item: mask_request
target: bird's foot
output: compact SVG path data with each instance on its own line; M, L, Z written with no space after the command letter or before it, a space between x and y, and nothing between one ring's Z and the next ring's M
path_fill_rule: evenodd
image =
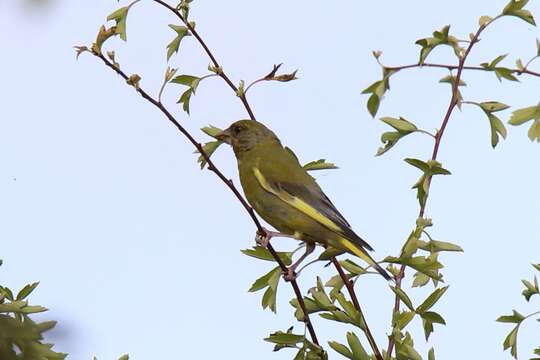
M287 270L287 272L283 272L283 278L286 282L290 282L296 280L297 276L297 274L292 267Z
M258 231L257 231L255 239L255 242L259 245L264 248L267 248L271 237L266 229L264 229L264 232Z

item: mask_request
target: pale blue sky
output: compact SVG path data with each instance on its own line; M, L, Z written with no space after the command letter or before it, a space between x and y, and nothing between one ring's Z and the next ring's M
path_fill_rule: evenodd
M289 359L293 355L285 350L275 354L262 338L274 330L303 327L292 319L290 286L280 284L277 316L260 308L261 294L246 293L253 280L268 270L270 265L244 256L239 250L253 245L254 228L238 203L210 171L200 171L191 147L158 112L93 57L83 55L76 63L72 45L90 44L106 16L119 6L115 1L57 0L37 11L16 0L0 0L2 105L0 109L0 208L2 248L0 281L16 288L32 281L42 281L32 300L51 308L46 317L60 320L58 328L49 338L72 359L114 359L127 352L135 359ZM497 15L506 0L437 2L285 1L196 1L191 13L199 30L234 81L255 79L283 61L283 70L300 69L298 82L286 84L263 84L250 91L250 100L257 117L270 126L305 162L323 157L337 163L342 169L317 173L317 180L359 233L375 247L377 258L396 254L414 224L418 205L411 187L420 173L401 160L406 157L427 158L431 152L430 139L411 136L381 158L374 157L384 125L368 116L360 91L380 76L370 50L383 50L383 62L394 65L416 62L418 49L413 42L448 23L462 39L476 28L479 15ZM447 319L447 327L438 326L426 346L418 320L413 325L423 356L434 345L438 359L471 358L508 359L511 355L502 352L502 341L510 328L493 320L515 307L525 313L540 307L538 298L530 306L522 300L520 279L533 277L531 262L540 262L540 201L538 195L540 145L528 141L525 127L509 129L509 138L492 151L487 120L476 108L467 108L453 116L440 151L440 160L454 175L434 179L426 216L434 218L433 237L460 244L466 253L443 255L445 279L451 287L435 309ZM140 72L144 88L156 93L166 66L165 47L174 34L166 25L175 21L168 13L144 0L130 12L127 45L116 39L110 42L126 72ZM425 68L396 75L379 115L403 116L431 131L439 125L448 103L449 86L436 83L446 71ZM219 78L201 83L189 119L174 102L182 89L171 85L164 97L180 121L203 141L207 138L196 129L209 123L222 127L247 116L240 103ZM539 30L515 19L504 19L487 31L469 59L476 64L511 51L508 66L518 57L531 57ZM492 74L465 73L464 98L477 101L496 100L520 107L537 104L539 79L525 78L521 84L499 83ZM377 341L383 343L390 324L392 295L386 283L375 277L358 282L358 292ZM188 39L171 62L182 73L203 75L209 62L193 39ZM347 327L313 317L320 339L344 342ZM519 331L520 354L525 358L538 341L538 323L532 322ZM216 163L233 179L238 178L232 152L224 147L215 154ZM304 292L313 285L322 265L315 265L298 279ZM449 61L449 50L434 52L433 61ZM431 289L410 292L418 304ZM290 240L275 240L277 249L293 248ZM539 17L537 0L528 5ZM509 110L500 116L508 120Z

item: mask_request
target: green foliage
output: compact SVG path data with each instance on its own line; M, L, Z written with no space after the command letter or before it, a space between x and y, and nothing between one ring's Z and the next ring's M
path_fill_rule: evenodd
M512 310L512 314L508 315L503 315L497 318L496 322L515 324L511 331L507 335L503 342L503 346L504 350L510 349L511 355L517 359L517 342L519 329L526 320L535 316L540 315L540 311L534 312L527 315L523 315L516 310ZM522 294L528 303L534 294L535 295L540 294L537 278L535 274L533 281L521 280L525 287ZM531 264L535 269L540 272L540 265ZM540 351L534 350L535 355L540 355Z
M178 53L180 45L181 42L183 38L187 36L191 36L191 35L187 27L183 26L173 25L175 24L169 24L169 27L176 32L176 36L167 46L167 61L168 59L169 61L173 54Z
M115 26L115 34L119 35L122 40L127 41L126 26L127 16L130 9L134 4L141 0L136 0L129 5L121 8L112 13L107 17L107 21L115 21L116 25Z
M517 17L523 20L532 25L536 25L535 21L533 16L529 10L523 9L527 4L529 0L511 0L506 6L503 11L503 15L513 16Z
M329 341L328 343L331 348L340 354L349 359L354 360L370 360L371 358L366 351L360 341L356 334L352 332L347 332L346 336L347 340L348 348L347 346L335 341Z
M398 118L384 117L380 120L392 127L397 131L386 132L381 135L381 141L384 145L383 147L379 148L376 154L378 156L382 155L389 150L402 138L418 130L418 128L412 123L402 117Z
M535 141L540 142L540 103L537 105L528 107L516 110L513 112L509 122L512 125L518 126L523 124L532 120L533 122L528 132L528 136L531 141Z
M280 331L275 332L263 340L275 344L273 351L278 351L285 348L293 348L298 350L293 360L328 360L328 355L321 347L316 345L307 339L304 335L294 334L292 326L286 332Z
M450 46L458 57L461 56L462 50L457 39L453 36L449 35L450 25L447 25L440 30L433 32L433 37L429 37L417 40L416 44L422 47L421 48L419 59L419 63L423 64L428 56L434 48L441 45L445 45Z
M503 78L510 81L519 81L513 74L513 70L509 69L511 68L497 66L501 61L505 59L508 54L504 54L497 57L489 63L483 63L479 64L486 70L493 71L499 81L502 81Z
M277 266L264 275L257 279L252 285L249 290L249 292L255 292L264 289L266 289L263 295L261 303L263 308L264 309L268 308L275 313L277 311L276 304L277 290L282 273L281 268ZM260 246L256 246L251 249L242 250L242 253L251 257L267 261L274 261L274 258L268 250ZM292 262L292 252L278 252L278 256L286 265L290 265Z
M377 156L387 152L404 137L417 132L431 136L435 142L432 157L426 161L410 158L404 160L423 172L415 184L420 210L416 225L407 238L398 256L387 256L384 260L397 283L390 287L398 305L393 314L389 345L395 345L395 356L381 352L384 358L390 360L418 360L422 358L414 346L413 336L404 329L416 318L421 320L426 342L434 330L434 324L446 324L444 317L432 309L447 291L448 286L438 287L444 277L440 271L443 267L440 258L442 252L462 252L463 248L452 243L433 239L426 230L432 223L424 214L433 176L450 174L437 159L437 152L446 126L456 105L460 110L462 102L474 104L484 112L490 125L492 147L507 136L507 131L502 121L495 113L505 110L510 106L496 101L480 102L464 101L459 88L467 85L462 78L462 71L477 70L493 72L499 80L517 81L518 76L531 72L527 68L535 58L540 56L540 42L536 41L535 57L525 64L522 60L517 60L517 69L501 66L506 54L477 66L465 66L467 56L484 29L503 16L517 17L531 24L535 23L532 14L526 8L528 0L512 0L497 17L484 16L480 18L478 31L470 35L468 40L461 40L450 34L450 26L446 26L429 37L419 39L420 53L418 63L394 68L386 67L380 62L381 52L372 52L382 70L382 77L361 92L368 95L367 110L374 117L379 111L382 99L390 88L390 77L401 70L427 66L445 68L451 72L439 81L450 84L453 92L448 112L435 135L423 130L404 118L382 117L381 121L394 129L381 134L382 147L378 149ZM379 350L370 337L368 325L351 289L361 276L373 273L371 266L364 267L349 259L340 259L339 264L342 268L339 274L332 275L325 283L318 276L315 286L309 290L307 296L299 295L290 301L296 320L311 326L305 315L317 314L324 319L360 329L366 336L373 354L368 354L357 335L352 332L346 334L347 345L331 340L328 345L340 355L353 360L375 359ZM274 65L272 71L252 82L236 81L229 78L195 29L195 23L189 20L192 0L182 0L174 7L166 6L183 24L169 26L177 35L167 46L167 62L179 51L182 39L193 34L210 58L209 74L202 77L184 74L176 76L177 70L168 68L157 100L149 100L163 110L161 94L166 84L172 83L184 86L178 100L185 112L190 114L190 102L202 80L211 76L221 77L241 100L250 116L255 118L247 102L246 93L254 83L266 81L288 82L296 79L297 71L284 74L277 73L281 65ZM140 76L135 74L128 77L121 70L113 51L107 51L107 57L101 56L103 44L115 35L126 41L126 21L129 9L136 1L108 15L107 20L116 22L109 28L102 26L92 47L76 46L77 56L84 52L90 52L103 60L142 94L146 95L140 87ZM315 360L328 358L326 351L303 334L295 334L292 327L285 331L276 331L264 340L274 344L274 352L288 347L296 351L294 359ZM277 289L282 275L282 268L274 264L272 268L253 282L249 292L263 291L262 306L276 312ZM23 305L25 299L36 287L38 283L25 286L14 299L9 288L0 288L3 299L11 299L10 307L1 309L15 313L13 319L20 320L31 313L45 309ZM529 131L529 138L540 142L540 104L514 111L509 123L516 126L532 121ZM535 313L525 316L514 310L511 315L501 316L497 321L514 324L513 328L504 341L504 349L511 349L512 356L517 357L517 338L519 326ZM412 288L421 288L432 282L434 288L416 308L401 280L407 268L414 271ZM264 261L276 262L276 256L287 266L292 265L294 252L279 252L275 255L261 246L241 251L246 255ZM438 65L426 63L428 56L439 46L449 47L455 54L459 64ZM198 161L203 169L207 160L223 142L216 139L204 144ZM521 292L528 302L540 293L536 276L531 280L522 280L525 289ZM336 169L335 165L320 159L303 165L306 170ZM340 250L327 248L317 260L325 261L342 254ZM206 126L201 131L214 138L222 130L213 126ZM428 360L435 360L434 348L427 353ZM192 137L188 136L198 150L202 149ZM540 264L533 266L540 271ZM213 170L220 175L214 164ZM121 360L129 359L126 354ZM534 352L540 356L540 349Z
M371 94L368 100L367 105L367 109L373 118L377 113L382 99L386 91L390 89L389 80L391 76L396 71L391 71L383 67L383 76L381 80L375 82L368 87L362 91L362 94Z
M404 160L411 165L419 169L423 172L422 176L419 179L413 186L414 189L417 189L417 198L419 202L421 207L425 206L426 201L429 194L429 190L431 182L432 177L435 175L450 175L451 173L447 170L442 167L442 164L435 160L429 160L426 162L416 159L408 158Z
M55 321L36 322L32 318L33 314L41 313L47 311L45 307L34 305L30 305L27 299L37 287L39 283L36 282L25 286L16 295L6 286L0 285L0 359L5 360L60 360L66 358L67 354L57 352L52 349L53 345L43 342L43 334L57 325Z
M473 102L469 102L479 107L486 115L488 119L490 124L491 134L491 144L494 149L499 141L499 134L502 138L506 138L507 135L507 131L502 121L495 115L493 113L505 110L509 108L509 106L505 104L499 102L491 101L479 103Z
M331 169L339 169L336 165L332 163L326 162L326 159L320 159L318 160L309 162L304 165L303 166L304 169L308 171L320 170Z

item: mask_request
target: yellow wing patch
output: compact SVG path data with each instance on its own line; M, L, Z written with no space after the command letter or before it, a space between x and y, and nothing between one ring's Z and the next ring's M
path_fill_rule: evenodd
M257 167L254 167L253 170L255 177L263 189L275 195L283 201L316 221L330 230L341 234L341 228L328 218L322 214L316 209L301 199L282 190L274 189Z

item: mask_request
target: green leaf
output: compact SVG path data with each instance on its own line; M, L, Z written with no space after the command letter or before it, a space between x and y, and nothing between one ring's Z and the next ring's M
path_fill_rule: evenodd
M456 76L452 75L447 75L439 80L439 83L447 83L452 85L453 87L456 81ZM467 86L466 82L461 79L460 78L459 85L460 86Z
M414 312L415 310L413 305L412 302L407 294L400 288L390 286L391 289L398 297L410 310Z
M218 134L222 132L223 130L212 125L209 125L200 129L206 134L210 136L215 138Z
M39 284L39 282L33 282L35 283L29 284L27 285L20 290L16 297L16 300L23 300L29 296L35 289Z
M182 104L183 104L183 109L189 116L190 112L190 100L193 93L192 89L190 88L188 88L181 96L177 102L177 103Z
M415 131L419 129L415 126L415 125L404 118L402 117L397 118L387 117L382 117L381 121L389 125L395 129L400 132L406 133L410 133Z
M364 324L359 312L358 311L354 306L353 303L345 299L344 294L340 293L336 295L336 299L341 306L345 312L345 314L349 317L351 321L349 322L363 329L365 328L365 324Z
M275 261L273 256L268 249L261 246L255 246L251 249L240 250L242 253L248 256L263 260L270 261ZM279 258L283 261L286 266L292 265L292 252L277 252Z
M400 329L404 329L410 322L414 317L416 315L414 311L405 311L398 313L394 313L393 321L394 325Z
M386 69L383 69L383 78L380 80L375 82L368 87L362 91L362 94L371 94L368 100L367 104L367 108L372 117L375 117L380 105L380 103L386 91L390 89L389 80L391 76L396 71L390 71Z
M499 135L504 139L505 139L507 135L507 131L502 121L496 116L490 113L487 114L490 123L491 137L491 144L494 149L497 145L499 141Z
M514 309L512 315L507 315L501 316L495 320L498 322L507 323L513 323L518 324L522 322L525 318L524 316L515 310Z
M489 63L485 63L479 64L484 68L494 72L499 81L502 81L502 78L512 81L519 81L513 74L514 70L504 67L498 67L497 65L504 59L505 59L508 54L504 54L497 57Z
M381 137L381 141L384 145L383 147L379 148L376 154L378 156L382 155L389 150L402 138L418 130L416 126L412 123L402 117L398 118L384 117L380 120L392 127L398 131L392 132L387 132L383 133Z
M375 94L372 94L369 98L367 104L367 108L372 117L375 117L376 113L377 114L380 104L380 97Z
M534 121L530 128L528 132L528 136L531 141L535 141L540 142L540 120L534 120Z
M295 345L304 341L304 335L300 335L278 331L278 332L273 333L268 337L264 339L265 341L281 345L291 345L291 346Z
M534 120L528 132L528 136L531 141L536 141L540 142L540 102L538 105L525 108L519 109L513 112L509 122L512 125L521 125L531 120Z
M536 270L540 271L540 263L538 264L532 264L532 265Z
M116 30L114 26L108 29L103 26L101 26L97 35L96 40L93 44L92 47L92 51L98 54L102 54L102 47L105 42L110 38L113 36L117 35Z
M426 275L420 272L416 272L414 275L414 280L412 286L413 287L421 287L426 286L430 279L431 278Z
M123 7L110 14L107 18L107 21L115 21L115 33L119 35L122 40L127 41L126 28L126 22L128 13L132 5L139 1L139 0L132 2L129 6Z
M432 175L448 175L452 174L446 169L442 168L442 164L434 160L429 160L426 162L417 159L411 158L406 158L405 161L411 165L421 170L423 174L413 186L412 188L417 190L417 198L421 206L424 206L426 200L429 193L429 188L431 181Z
M455 37L449 35L450 25L447 25L440 30L433 32L433 37L429 37L417 40L416 44L422 47L421 48L419 59L419 64L423 64L428 56L432 50L438 46L443 45L447 45L453 48L456 56L460 56L461 52L458 41Z
M435 305L436 303L448 289L448 286L444 286L446 287L436 289L427 297L423 303L416 308L416 313L421 313L425 312Z
M489 101L487 102L483 102L479 103L479 105L484 111L489 112L496 112L505 110L511 107L507 105L499 102L493 101Z
M312 161L304 165L303 166L304 169L308 171L320 170L331 169L338 169L338 168L335 164L326 162L326 159L318 159L320 160Z
M520 18L528 23L532 25L536 25L534 18L530 11L522 9L528 2L528 0L511 0L506 6L503 11L503 15L514 16Z
M439 314L435 312L428 311L423 313L420 316L424 319L430 321L430 322L439 324L446 325L446 323L443 317Z
M437 252L463 252L464 250L459 246L455 244L448 242L433 240L431 240L419 246L424 250L432 253Z
M280 267L278 266L270 271L266 274L256 280L252 285L248 291L251 292L255 292L270 286L270 281L274 276L277 271L278 275L280 272Z
M355 275L361 275L366 273L367 271L362 267L351 260L347 259L343 261L340 261L340 263L344 269Z
M209 157L213 156L212 155L223 142L219 141L210 141L212 142L205 143L203 146L203 150L205 154ZM204 158L201 154L197 160L197 162L201 164L200 165L201 169L203 169L207 163L205 158Z
M504 340L503 345L504 350L511 348L511 355L515 358L517 359L517 338L519 327L519 325L514 328L511 331Z
M433 346L432 349L431 347L428 353L428 360L435 360L435 354Z
M268 287L263 296L262 301L262 305L263 309L268 308L276 314L276 303L277 289L281 275L281 268L277 267L278 270L273 272L271 277L268 280Z
M195 76L189 75L179 75L172 79L170 82L188 86L192 89L193 93L195 93L199 84L201 80L201 78Z
M340 343L333 341L329 341L328 343L331 348L340 354L349 359L354 360L353 355L349 349L344 345Z
M366 351L362 345L357 335L352 332L347 332L347 336L346 334L348 344L352 351L353 358L351 359L358 360L369 360L370 358Z
M446 324L444 319L437 313L433 312L425 312L419 315L423 318L422 319L425 337L426 341L430 338L429 337L434 330L433 325L435 323L441 324L445 325Z
M167 61L169 60L174 53L178 53L179 47L181 42L184 37L189 36L191 35L187 27L183 26L178 26L170 23L169 27L174 30L177 34L177 35L173 40L172 42L167 45Z
M537 279L535 275L534 280L534 284L526 280L522 280L522 282L525 286L526 288L522 291L522 295L525 297L526 301L529 301L532 296L535 295L540 294L540 291Z
M118 360L129 360L129 355L127 354L125 354L121 356Z
M535 120L540 119L540 103L537 105L519 109L514 111L509 121L510 125L521 125L524 123L534 119Z
M427 257L419 256L414 257L399 258L393 257L386 257L383 262L387 262L399 264L406 265L414 269L423 273L433 279L438 281L442 281L442 275L437 271L443 267L441 263L436 260L436 258Z

